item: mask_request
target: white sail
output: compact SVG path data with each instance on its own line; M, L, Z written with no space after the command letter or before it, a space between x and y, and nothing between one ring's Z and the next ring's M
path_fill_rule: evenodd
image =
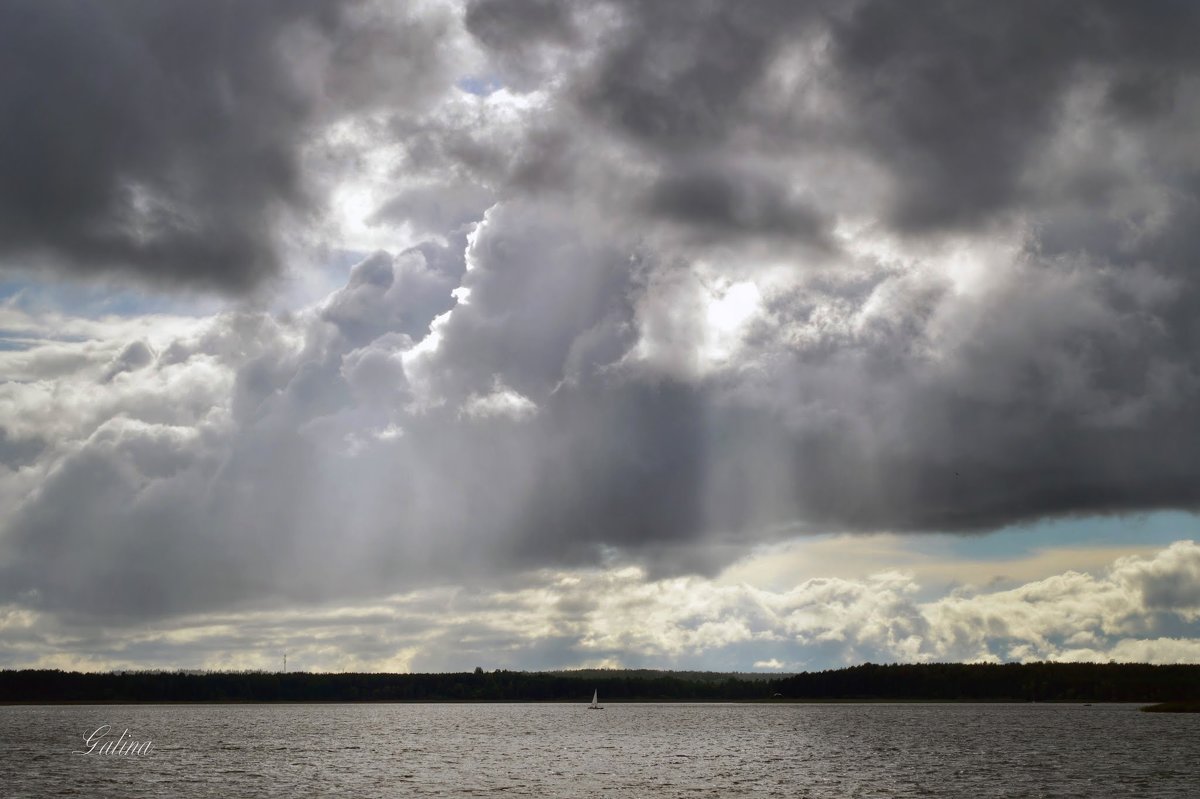
M592 708L598 707L598 690L595 690L591 704Z

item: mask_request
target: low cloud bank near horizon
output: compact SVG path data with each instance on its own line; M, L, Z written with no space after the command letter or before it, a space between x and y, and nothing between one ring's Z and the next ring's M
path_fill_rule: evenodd
M533 670L588 667L798 671L827 669L864 662L1200 662L1200 544L1181 540L1149 555L1121 557L1094 574L1070 571L1007 586L958 585L930 597L913 575L893 570L855 578L811 578L779 591L697 577L655 579L636 566L604 570L538 570L502 589L428 588L354 604L207 614L129 626L91 625L9 605L0 608L0 658L7 666L96 670L131 668L278 669L284 651L292 668L305 671L464 671L476 667Z
M742 6L621 1L566 5L496 1L420 3L401 11L369 3L267 3L206 14L187 4L5 4L0 18L1 87L0 186L0 271L15 284L130 285L176 297L226 297L218 314L86 314L28 306L19 287L0 303L0 602L70 624L89 617L116 625L300 603L347 603L450 584L498 586L514 575L626 564L648 582L709 579L757 546L815 532L981 532L1037 520L1200 506L1200 306L1195 255L1200 249L1200 63L1194 45L1200 10L1172 3L758 3ZM323 259L354 264L333 288L308 266ZM318 298L281 309L279 299L299 285L323 287Z

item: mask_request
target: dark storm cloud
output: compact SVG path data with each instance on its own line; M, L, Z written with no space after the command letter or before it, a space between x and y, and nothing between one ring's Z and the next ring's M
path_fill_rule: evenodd
M68 359L86 393L9 385L24 441L47 442L9 457L33 462L39 483L7 520L0 562L4 597L35 596L44 608L95 607L134 616L267 598L320 600L549 565L592 564L612 550L662 571L715 571L754 544L804 531L985 530L1041 517L1199 507L1200 308L1194 259L1200 248L1200 164L1193 139L1200 113L1200 72L1190 46L1198 27L1192 6L1161 3L701 3L522 4L471 3L463 24L505 88L484 97L456 91L413 112L399 91L365 79L380 42L346 54L345 90L355 103L382 103L389 179L368 221L428 237L415 247L367 256L325 301L293 315L239 314L212 318L203 331L152 344L125 330L94 352L82 345L20 356L31 375L38 359ZM97 112L101 167L89 162L62 218L7 216L16 243L54 247L80 264L95 262L73 238L124 228L110 195L131 180L172 201L164 241L269 240L275 212L309 207L292 128L324 113L284 78L270 43L285 24L259 10L236 36L254 82L214 81L162 121L139 103L145 90ZM125 26L194 13L180 6L119 6L80 13ZM216 273L183 256L171 261L187 279L238 287L260 272ZM338 17L291 6L284 16L339 42ZM216 69L207 17L186 64L207 76ZM31 143L31 164L53 161L51 143ZM50 179L37 187L50 199L68 191ZM83 70L88 45L62 69Z
M15 1L0 7L0 254L19 264L47 264L88 274L114 269L164 284L184 283L240 292L278 270L280 225L288 215L310 215L322 209L301 172L300 152L315 122L396 89L420 95L423 70L435 76L437 26L387 25L354 2L190 3L131 0L103 3Z
M614 3L622 15L621 24L606 42L594 71L578 80L576 100L594 118L643 143L656 148L690 148L716 144L745 120L748 97L778 45L795 37L815 10L803 3L776 2L744 4L670 2Z
M857 113L856 131L873 156L884 162L899 185L891 218L904 229L918 230L980 224L992 214L1034 199L1022 186L1032 158L1045 143L1063 109L1064 92L1088 78L1109 82L1109 103L1124 115L1154 116L1169 108L1176 74L1195 70L1196 56L1187 32L1200 28L1196 7L1183 3L971 3L933 2L901 5L879 2L858 4L843 18L833 18L832 37L840 81Z
M1089 79L1106 87L1107 106L1119 121L1157 119L1170 112L1181 76L1193 73L1198 60L1189 35L1200 27L1200 12L1187 3L979 3L793 2L738 4L627 1L603 5L618 20L603 32L585 67L567 71L567 93L587 121L639 144L649 163L668 167L665 183L654 190L652 203L668 201L700 177L674 174L680 157L702 159L715 169L755 153L769 157L831 147L833 141L882 166L894 187L887 218L902 230L916 232L985 225L993 215L1038 201L1026 178L1063 113L1067 93ZM502 64L517 63L541 41L566 37L565 10L485 1L472 3L467 18L489 21L468 26ZM818 85L836 97L836 107L805 114L794 96L764 88L772 67L796 45L813 44L819 58L801 84ZM704 192L711 197L714 178L710 172Z
M508 73L504 76L511 83L523 86L534 86L550 66L545 61L547 55L578 43L578 35L570 4L547 0L495 0L491 2L468 4L464 21L467 29L474 37L498 55L497 67Z
M705 429L732 452L744 445L786 471L791 491L777 493L768 516L863 529L982 529L1047 515L1197 506L1196 459L1185 445L1196 436L1198 298L1192 262L1198 250L1196 162L1188 153L1200 102L1196 51L1188 42L1200 28L1196 8L1183 3L767 3L738 5L617 2L607 6L619 21L598 34L599 46L565 84L574 111L631 148L660 178L628 189L652 218L686 226L713 250L752 232L797 240L826 239L838 213L875 215L899 239L939 241L939 235L980 235L1019 218L1029 225L1024 247L994 268L1014 271L969 312L946 284L909 296L888 296L904 279L865 264L867 293L848 285L822 293L814 276L775 313L801 327L832 307L862 312L867 303L891 303L869 328L810 336L803 348L768 359L776 375L757 388L779 417L714 410L713 386L696 387L673 419L687 418L687 405L704 407ZM879 184L825 189L819 173L792 170L785 159L808 153L825 167L856 161L878 168ZM710 476L692 486L694 504L727 491L717 526L742 527L755 505ZM797 84L825 103L806 108L803 95L772 91L775 71L796 44L815 43ZM790 403L822 412L823 429L803 424L781 437L749 431L781 429ZM482 39L509 59L519 59L523 41L516 26L506 36ZM726 476L723 453L705 447L696 458ZM959 312L980 315L949 333L935 328ZM696 431L661 446L691 452ZM503 4L477 3L472 13L503 13ZM793 187L817 196L814 206L797 201ZM746 169L760 157L767 168Z
M575 29L569 5L548 0L495 0L494 2L474 3L468 6L465 21L468 31L487 46L498 50L519 49L526 46L531 42L546 41L568 44L575 39Z
M811 240L813 244L826 245L824 234L828 224L817 209L801 198L789 196L787 188L767 177L748 174L724 174L702 169L669 176L660 181L650 193L647 210L668 219L693 227L702 236L717 240L740 235L762 235Z

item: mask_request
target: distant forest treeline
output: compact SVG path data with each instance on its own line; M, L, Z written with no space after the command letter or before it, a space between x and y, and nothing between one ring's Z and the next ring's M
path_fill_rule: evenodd
M1200 700L1200 665L1181 665L1036 663L995 665L978 664L862 665L849 668L764 679L759 675L705 675L693 672L653 672L645 671L527 672L509 671L427 674L216 672L141 672L85 673L44 670L0 671L0 702L302 702L393 701L588 701L596 689L604 702L669 701L1024 701L1147 702Z

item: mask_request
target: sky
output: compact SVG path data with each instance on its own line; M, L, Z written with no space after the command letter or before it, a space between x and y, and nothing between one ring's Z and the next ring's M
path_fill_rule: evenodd
M14 0L0 4L0 667L278 669L390 671L635 667L792 672L867 662L1064 661L1200 662L1200 150L1200 5L1182 2L1083 2L491 0L189 2Z

